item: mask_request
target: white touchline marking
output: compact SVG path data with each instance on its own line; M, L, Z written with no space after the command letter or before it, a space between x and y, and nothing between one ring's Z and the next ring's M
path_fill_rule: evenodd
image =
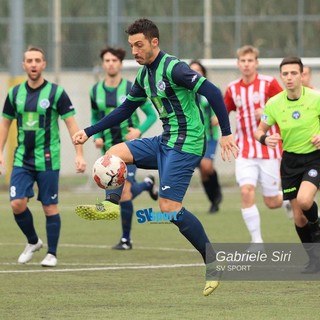
M0 270L0 274L21 273L34 273L55 272L55 273L62 272L76 272L101 271L116 270L114 271L121 270L130 270L153 269L166 269L170 268L193 267L204 267L204 264L167 264L163 265L152 265L130 266L118 266L102 267L96 268L98 267L90 268L83 268L73 269L69 268L63 269L55 269L57 268L52 269L48 269L26 270Z
M183 248L179 248L159 247L153 247L135 246L135 249L140 250L150 250L169 251L192 252L196 252L196 250L191 248L189 249ZM99 245L91 244L93 245L81 244L66 244L61 243L63 244L59 244L59 247L81 248L88 248L105 249L109 249L113 246L103 245ZM0 246L25 246L25 243L0 243Z

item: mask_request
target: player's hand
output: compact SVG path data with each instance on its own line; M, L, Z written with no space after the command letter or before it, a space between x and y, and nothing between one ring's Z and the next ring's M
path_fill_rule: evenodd
M318 149L320 149L320 134L316 134L318 135L314 135L311 140L311 143Z
M83 144L88 140L88 136L86 134L84 130L81 130L77 132L72 136L72 140L73 144L77 145L82 144Z
M223 136L220 138L221 156L224 162L227 158L229 162L230 160L231 162L231 153L235 159L238 155L239 149L234 141L232 134L227 136Z
M274 134L269 136L268 136L265 141L267 146L273 149L275 149L278 143L282 140L281 136L277 133Z
M83 157L81 156L76 156L75 165L76 163L76 172L79 173L84 173L86 169L86 163Z
M128 130L128 132L126 136L126 140L131 140L139 138L141 135L141 131L139 129L131 127L129 127Z

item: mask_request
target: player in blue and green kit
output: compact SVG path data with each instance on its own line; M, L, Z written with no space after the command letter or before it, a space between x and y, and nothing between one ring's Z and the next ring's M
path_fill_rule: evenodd
M31 260L34 252L42 249L43 243L38 236L34 227L32 214L28 207L28 199L34 196L33 186L36 181L38 188L38 200L42 203L42 207L46 217L46 227L48 248L46 257L42 260L41 265L45 267L54 267L57 263L57 249L61 225L60 216L58 208L58 189L60 162L59 116L63 119L71 136L79 129L74 117L75 110L67 94L63 88L44 79L42 73L46 66L46 62L43 50L35 47L30 47L24 54L23 67L27 74L28 80L10 89L7 96L2 113L3 117L0 124L0 164L4 164L3 151L8 136L9 128L13 120L16 119L18 135L10 184L10 203L17 224L26 237L28 242L24 250L18 259L19 263L24 264ZM75 163L77 172L84 172L86 165L84 161L82 148L76 147L76 158Z
M318 247L311 244L320 242L320 234L317 204L314 200L320 181L320 93L302 85L303 64L299 57L288 57L283 59L280 65L280 76L286 89L268 100L263 112L260 124L255 133L255 138L263 144L274 149L281 140L283 144L283 152L280 169L283 193L283 198L290 201L293 212L296 231L309 256L309 261L302 273L316 273L320 271L320 257L317 251ZM276 123L280 127L280 134L273 134L267 135L269 128Z
M224 160L237 155L237 148L232 136L227 111L220 90L205 78L192 70L187 64L160 50L159 45L159 30L153 22L147 19L139 19L129 26L127 30L129 43L134 57L139 64L143 65L126 100L112 112L94 125L78 132L73 137L74 144L82 144L91 136L115 125L130 117L133 112L149 97L158 111L163 124L163 133L159 136L148 138L137 139L118 144L110 148L107 153L117 155L129 164L134 163L138 168L153 169L158 169L160 178L159 205L162 212L171 213L175 212L178 219L171 221L194 247L198 250L206 264L206 282L203 294L206 296L212 293L219 285L217 272L214 267L216 258L215 253L200 221L181 204L195 169L199 164L206 148L205 132L202 113L196 101L197 92L206 97L218 118L222 133L221 142L221 153ZM112 193L107 200L97 205L81 205L76 207L76 213L83 217L98 219L119 210L118 204L122 189L118 188Z
M102 67L105 73L105 78L97 83L91 88L90 92L92 124L96 123L106 115L110 113L124 101L132 86L131 82L122 78L121 71L122 67L122 63L126 53L124 49L108 47L101 51L100 56L102 63ZM135 180L136 166L132 164L127 166L128 172L127 177L121 197L120 205L122 229L122 235L120 241L112 248L118 250L127 250L132 249L131 232L133 209L133 204L132 200L143 191L148 191L153 200L158 200L158 192L154 190L154 178L151 174L143 180L145 181L139 183ZM130 118L111 128L98 133L94 135L94 140L96 148L101 148L103 154L114 145L125 141L139 138L144 133L154 124L157 118L151 103L148 99L141 107L142 112L147 116L141 124L137 112L133 113ZM110 191L106 190L107 198Z
M199 167L201 176L201 180L206 193L208 198L211 203L209 213L216 213L219 209L219 205L222 200L222 194L217 172L214 166L214 160L217 146L219 138L219 130L217 118L214 113L206 98L199 95L199 104L202 110L204 119L205 131L206 135L207 143L206 151L200 163ZM203 64L198 60L192 60L189 65L191 69L197 72L202 76L207 77L207 71Z

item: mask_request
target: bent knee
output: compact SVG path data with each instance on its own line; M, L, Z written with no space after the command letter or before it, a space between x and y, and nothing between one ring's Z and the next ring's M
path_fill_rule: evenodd
M159 203L159 205L161 212L168 212L166 213L173 212L178 212L181 210L182 206L182 204L178 202L171 200L163 198L160 198Z
M25 211L27 207L27 200L26 198L24 199L17 199L13 200L10 202L11 208L14 214L19 214Z

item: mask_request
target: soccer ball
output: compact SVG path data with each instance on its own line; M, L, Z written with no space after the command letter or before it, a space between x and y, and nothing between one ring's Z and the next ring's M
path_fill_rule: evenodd
M127 167L124 161L120 158L114 155L104 155L96 160L93 166L92 171L92 176L94 180L99 187L103 189L115 189L123 185L127 176Z

